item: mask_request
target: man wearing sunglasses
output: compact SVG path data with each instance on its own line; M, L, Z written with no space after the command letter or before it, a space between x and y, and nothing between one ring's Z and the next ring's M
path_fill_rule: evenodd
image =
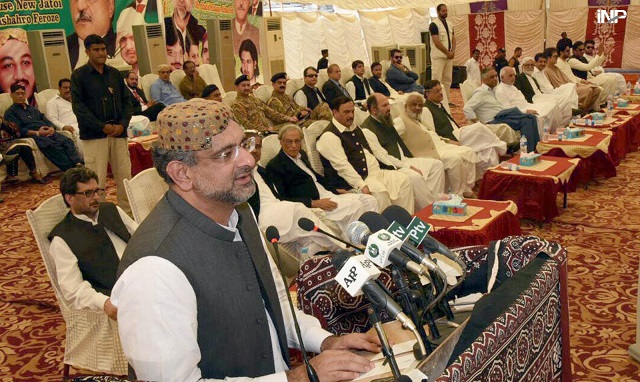
M387 71L386 74L387 83L394 89L399 92L409 93L413 92L417 92L424 95L424 88L416 82L420 76L402 64L403 55L399 49L394 49L390 51L391 65Z
M118 266L127 244L137 225L122 209L109 202L100 203L99 198L105 194L105 190L99 187L97 174L86 167L75 167L65 172L60 181L60 190L66 205L71 209L63 220L51 231L49 237L51 241L50 252L55 261L57 277L64 298L76 309L86 309L103 310L111 319L116 320L117 310L110 300L111 291L115 283Z
M318 79L318 71L313 67L306 67L303 72L303 77L305 85L294 93L293 100L299 105L311 109L311 114L310 118L314 120L318 120L322 119L327 120L332 120L332 112L323 93L316 86Z

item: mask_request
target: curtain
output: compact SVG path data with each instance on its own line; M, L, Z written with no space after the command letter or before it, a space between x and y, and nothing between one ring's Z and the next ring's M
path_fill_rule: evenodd
M504 13L505 43L507 54L507 59L510 58L516 47L522 47L522 57L532 56L543 51L544 41L544 32L545 12L541 10L535 11L510 11Z
M629 68L640 69L640 49L637 48L640 46L640 28L637 27L640 25L640 6L636 5L630 5L627 10L627 17L626 30L624 38L624 44L625 48L622 55L622 68Z
M456 39L455 52L453 63L456 66L463 66L466 61L471 57L471 53L474 47L471 47L469 35L469 19L467 15L466 15L450 16L449 15L447 20L454 26L455 35Z

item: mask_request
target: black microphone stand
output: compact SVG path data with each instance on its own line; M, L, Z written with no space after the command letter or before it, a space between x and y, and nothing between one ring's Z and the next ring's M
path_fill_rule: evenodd
M411 289L405 279L404 274L399 268L394 266L392 269L392 275L395 283L398 288L398 301L403 311L408 314L416 326L418 332L423 341L428 355L432 353L433 349L423 325L417 307L416 300L421 299L420 292Z
M303 341L298 321L295 313L295 309L290 295L287 286L287 282L283 272L282 267L280 255L278 245L278 239L271 240L274 247L278 264L278 266L286 292L287 297L293 320L296 333L300 346L300 350L302 354L303 360L307 370L307 374L310 382L320 382L317 374L314 368L310 363Z
M435 340L440 339L440 334L432 313L426 310L438 293L434 294L433 279L430 273L428 277L429 279L431 288L428 292L422 284L419 277L414 277L413 275L409 275L409 280L410 288L416 291L420 291L416 301L420 301L419 308L423 310L422 318L422 322L427 322L431 336ZM426 295L430 295L430 298Z
M369 317L370 322L375 329L377 333L381 343L382 353L385 357L390 366L393 376L396 381L401 377L401 373L398 366L394 356L392 348L385 333L376 310L375 305L372 304L367 310Z

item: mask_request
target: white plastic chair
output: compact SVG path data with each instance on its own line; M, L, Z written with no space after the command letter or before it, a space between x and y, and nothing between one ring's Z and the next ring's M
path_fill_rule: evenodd
M309 126L303 130L304 139L306 147L306 151L308 155L311 166L313 170L322 175L324 175L324 169L320 157L320 155L316 148L316 143L317 139L322 133L329 123L329 121L321 120L313 123Z
M65 216L69 210L64 203L62 195L57 195L45 200L36 210L28 210L26 214L40 252L62 314L66 324L66 342L64 358L63 379L67 380L69 376L69 366L79 369L86 369L98 372L120 375L127 375L128 365L121 346L116 321L111 320L102 310L79 309L73 309L70 303L64 299L57 278L55 263L49 252L50 244L48 236L51 231Z
M343 67L345 68L341 68L341 77L339 82L344 86L353 76L354 74L353 69L350 67Z
M301 88L305 85L304 80L300 78L295 78L297 79L290 79L287 83L285 93L291 97L293 97L295 92Z
M150 73L145 75L140 78L140 86L141 86L144 93L149 100L151 100L151 93L150 89L152 84L159 78L158 74L152 73Z
M267 84L259 86L257 89L254 90L254 95L263 102L267 103L274 89L273 89L272 85Z
M461 93L463 100L465 103L470 99L473 94L473 93L480 85L476 80L472 79L466 79L460 86Z
M281 148L280 142L276 134L272 134L265 137L262 141L262 148L261 155L260 164L264 167L277 155Z
M200 75L207 84L210 85L214 84L218 87L220 91L222 96L224 97L226 93L222 85L222 82L220 78L219 72L216 65L208 64L203 64L198 67L198 71Z
M390 68L391 64L392 63L388 60L382 60L380 63L382 67L382 74L381 78L385 80L386 80L386 73L389 68Z
M322 87L329 78L325 68L318 73L318 80L316 86L318 89L322 89Z
M34 94L38 105L38 109L43 113L47 112L46 111L46 105L49 100L53 98L59 94L59 90L57 89L46 89L40 92L37 92Z
M222 102L230 106L232 105L235 100L237 96L237 92L235 91L229 91L231 92L227 92L223 97Z
M0 93L0 115L4 115L5 111L13 104L13 100L11 98L9 93Z
M164 195L168 189L168 184L164 181L155 168L149 168L139 173L130 180L124 179L124 186L132 211L134 219L139 224L144 220L153 209L157 203Z
M354 111L354 123L359 126L371 115L368 111L364 111L357 107L356 107Z
M180 86L180 84L182 80L186 75L183 69L178 69L173 71L172 71L170 75L170 81L175 87L179 92ZM147 94L146 91L145 94Z

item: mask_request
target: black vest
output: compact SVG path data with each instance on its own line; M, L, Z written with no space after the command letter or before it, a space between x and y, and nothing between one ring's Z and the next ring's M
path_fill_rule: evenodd
M50 241L57 236L64 240L78 260L78 264L84 280L88 281L95 290L109 296L115 283L119 259L112 243L105 229L109 229L127 243L131 237L119 214L115 205L111 203L105 202L100 205L97 225L78 219L70 211L65 217L51 232L48 237Z
M307 99L307 107L313 110L320 104L318 97L322 98L322 102L326 102L325 98L321 91L317 87L313 89L306 85L297 91L302 91L305 95Z
M412 154L398 133L393 126L386 126L372 116L370 116L363 122L362 127L368 129L374 133L382 147L386 150L388 154L398 159L402 159L400 149L406 158L413 158Z
M274 358L266 311L268 311L276 329L282 354L278 355L289 361L286 333L280 304L274 281L280 275L272 274L259 230L247 204L236 207L239 217L237 226L243 241L234 241L234 233L222 227L195 209L170 189L166 195L140 226L127 248L118 271L121 275L131 263L146 256L157 256L166 259L175 265L186 277L193 289L197 300L197 340L201 355L199 366L203 378L256 377L274 373Z
M427 100L424 106L428 108L432 115L434 122L436 132L440 137L447 138L452 140L457 141L457 139L453 133L453 127L450 121L455 122L451 116L450 120L450 116L446 110L433 102Z
M367 96L365 95L367 90L369 94L373 94L373 93L369 84L369 80L366 78L360 79L355 75L349 80L354 83L355 91L355 100L366 100ZM365 90L366 87L366 92Z
M588 72L572 68L573 69L571 69L574 75L584 80L587 80L588 74ZM584 56L580 57L574 55L572 58L577 60L583 63L587 64L589 63L585 57Z

